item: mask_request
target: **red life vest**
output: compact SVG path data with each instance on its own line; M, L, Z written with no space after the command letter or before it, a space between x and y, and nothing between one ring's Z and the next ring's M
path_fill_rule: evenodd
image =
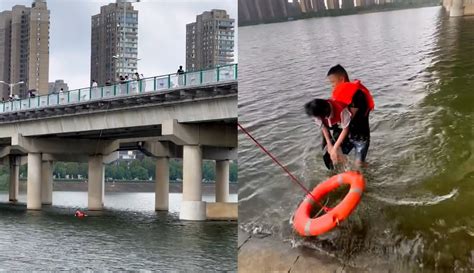
M340 102L346 105L350 105L352 103L352 99L355 93L360 90L364 93L367 103L368 107L367 114L374 109L375 104L372 96L370 92L358 79L353 82L346 82L338 84L333 91L332 95L332 99L336 101Z
M75 217L77 217L81 218L86 216L87 215L83 212L79 210L78 209L75 213Z
M327 126L327 127L331 127L336 124L340 124L341 122L341 114L344 109L348 106L338 101L332 100L334 99L329 99L328 102L331 106L331 116L328 118L323 118L322 120L323 124Z

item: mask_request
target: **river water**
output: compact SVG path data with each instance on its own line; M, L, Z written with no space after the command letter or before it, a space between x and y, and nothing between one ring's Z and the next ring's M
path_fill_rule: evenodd
M352 79L359 79L373 92L376 107L370 118L372 135L368 158L369 167L363 171L368 187L357 210L335 230L320 237L303 239L293 233L289 220L305 194L242 133L239 137L239 226L246 231L261 234L271 234L293 246L301 246L325 252L349 263L369 267L378 265L398 271L414 272L419 270L445 272L474 270L474 91L474 17L447 18L440 7L425 8L329 18L319 18L240 28L239 122L245 126L295 174L310 188L333 175L323 166L320 133L304 112L303 105L315 97L325 98L330 96L330 87L325 77L328 69L338 63L346 67Z
M0 193L0 218L0 271L10 272L15 271L29 272L38 271L84 271L88 270L99 271L137 271L141 270L166 272L187 271L192 272L237 271L237 224L233 222L187 222L179 220L179 206L182 194L170 194L170 212L154 212L154 193L106 193L104 201L107 209L102 212L91 213L89 217L81 219L73 217L75 209L87 207L87 192L53 192L54 206L40 211L26 211L25 206L11 206L4 203L8 201L8 193ZM204 196L203 200L213 202L214 196ZM27 197L22 193L18 201L25 202ZM232 202L237 202L237 195L231 195Z

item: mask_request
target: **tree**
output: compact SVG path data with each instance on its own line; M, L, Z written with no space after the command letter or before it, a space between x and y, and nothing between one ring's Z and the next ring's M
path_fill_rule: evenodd
M66 174L70 176L71 179L75 177L77 178L77 176L79 173L79 167L78 163L72 162L68 162L70 163L66 163L65 166Z
M149 177L152 177L150 178L155 179L156 165L156 160L153 159L149 157L146 157L142 162L142 166L147 170Z
M203 179L205 179L207 181L215 181L215 165L214 161L205 160L204 162L203 160L203 168L202 173Z
M182 160L172 159L170 161L170 167L169 171L170 175L170 180L175 181L178 179L182 179Z
M79 174L84 178L88 178L88 164L86 163L80 163L78 167L79 167Z
M57 162L54 164L53 173L57 178L65 178L67 172L66 169L66 164L62 162Z
M136 167L132 168L130 172L133 179L144 180L148 180L149 176L148 175L148 171L144 168L141 166Z

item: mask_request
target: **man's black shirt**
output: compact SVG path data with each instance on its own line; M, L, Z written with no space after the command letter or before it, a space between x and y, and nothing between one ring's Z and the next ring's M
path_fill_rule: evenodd
M356 140L366 140L370 138L369 116L367 99L362 91L358 90L354 95L351 104L348 106L351 108L356 108L358 109L355 115L351 117L351 122L349 126L349 138Z

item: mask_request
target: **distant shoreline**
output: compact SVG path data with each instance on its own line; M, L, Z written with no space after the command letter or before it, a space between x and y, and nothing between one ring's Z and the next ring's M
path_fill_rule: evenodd
M149 182L140 182L129 181L125 182L105 182L105 192L155 192L155 183L151 181ZM88 188L88 184L84 181L76 181L72 182L68 181L53 181L53 191L83 191L87 192ZM202 190L203 194L215 194L215 183L202 183ZM182 182L170 182L169 187L169 193L182 193ZM232 194L236 194L238 190L238 183L230 183L229 188L229 192ZM26 191L26 180L20 180L20 185L19 190L22 192Z
M352 9L339 9L327 10L316 12L307 13L307 14L302 13L301 15L289 16L285 18L273 18L260 21L255 21L239 22L239 27L251 26L263 24L269 24L276 23L289 22L298 20L315 18L328 17L334 17L350 15L363 14L381 12L398 10L420 8L441 6L439 2L434 3L407 4L400 5L390 4L386 4L382 6L376 5L369 7L359 8L361 7L356 7Z

